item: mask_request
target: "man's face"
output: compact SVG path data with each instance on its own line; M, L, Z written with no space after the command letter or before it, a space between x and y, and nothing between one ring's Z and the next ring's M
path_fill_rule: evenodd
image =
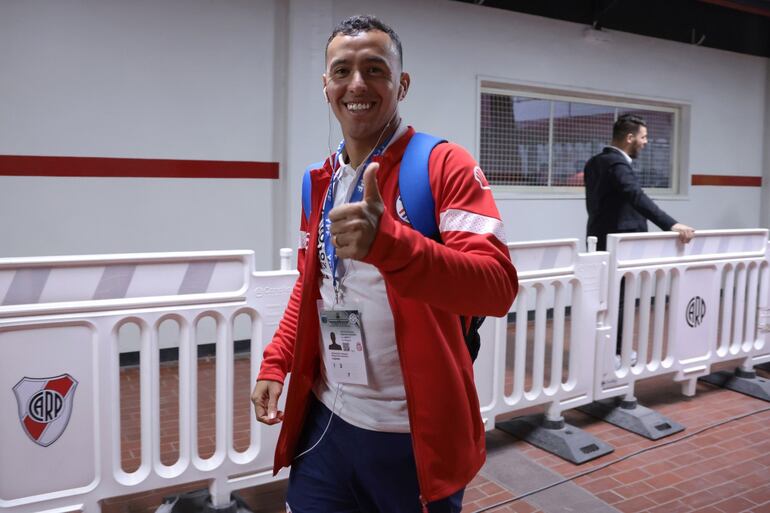
M647 128L644 126L639 126L639 131L635 134L629 134L629 149L628 154L631 158L636 159L647 144Z
M346 141L374 146L384 128L397 112L399 96L405 94L409 84L409 76L401 71L395 46L387 34L377 29L352 35L340 34L333 38L327 48L326 71L323 77L327 97L334 113L340 123Z

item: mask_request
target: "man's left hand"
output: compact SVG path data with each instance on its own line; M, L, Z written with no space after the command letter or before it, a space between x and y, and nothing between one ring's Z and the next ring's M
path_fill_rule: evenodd
M677 232L679 235L679 241L683 243L689 243L693 238L695 234L695 230L691 227L680 223L676 223L671 227L671 231Z
M353 203L343 204L331 210L328 217L331 222L330 230L333 245L339 258L363 259L368 254L377 232L380 218L384 211L384 204L377 185L376 174L380 164L370 163L365 170L363 176L363 184L364 188L362 201Z

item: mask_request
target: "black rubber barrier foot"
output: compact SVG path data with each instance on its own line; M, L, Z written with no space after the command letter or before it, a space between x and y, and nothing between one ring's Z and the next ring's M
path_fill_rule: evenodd
M768 363L761 364L756 366L756 367L766 371L770 371L770 362L766 362Z
M702 381L763 400L770 401L770 380L757 376L755 372L747 372L737 368L734 372L724 371L716 372L700 378Z
M499 423L496 427L516 437L573 463L581 464L614 451L613 447L580 429L560 421L546 421L544 414L521 417Z
M645 437L651 440L657 440L684 430L683 426L646 407L640 405L634 401L628 401L612 398L595 402L578 408L578 410L629 431Z
M236 492L231 493L231 501L227 505L216 507L212 504L209 490L205 488L181 493L178 495L164 497L164 501L155 511L155 513L253 513L241 496Z

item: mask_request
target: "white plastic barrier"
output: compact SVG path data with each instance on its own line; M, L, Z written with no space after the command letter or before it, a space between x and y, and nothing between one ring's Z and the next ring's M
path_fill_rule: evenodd
M690 244L681 244L673 232L612 235L608 236L609 264L609 295L607 313L601 317L597 335L595 399L624 395L633 398L635 382L662 374L674 373L674 379L683 383L683 392L689 396L695 393L696 379L709 373L714 363L739 359L746 370L759 363L770 361L770 347L767 342L768 303L770 299L770 277L768 273L768 231L763 229L698 231ZM621 280L625 280L621 364L616 370L615 354L621 286ZM638 317L634 305L638 299Z
M241 453L233 447L233 320L245 313L251 320L251 383L255 380L264 344L269 341L283 312L297 275L296 271L253 272L254 260L250 251L184 253L12 259L0 260L0 412L0 510L15 512L99 511L98 500L199 480L208 480L215 504L227 504L232 490L271 481L272 456L279 429L266 427L251 418L249 447ZM122 327L128 324L137 325L141 342L140 386L140 466L128 474L121 466L120 380L118 339ZM179 326L178 460L170 466L160 462L160 391L158 346L159 326L169 318ZM198 451L196 325L202 318L213 318L216 325L216 374L215 449L213 455L203 460ZM282 252L284 270L289 257Z
M282 251L282 271L253 273L253 254L249 251L46 258L0 259L0 412L0 510L14 512L97 511L100 499L201 480L208 480L216 505L226 504L232 490L268 482L278 429L265 427L250 417L250 445L240 453L233 445L233 322L245 313L251 321L250 382L254 382L264 346L277 327L297 274L287 270L289 254ZM770 287L767 230L699 231L691 245L677 244L675 234L658 233L609 236L609 253L579 253L576 239L508 244L519 275L520 292L510 311L517 319L510 344L507 318L489 318L481 328L482 345L474 370L486 430L493 430L495 418L546 404L548 419L559 420L562 411L605 398L632 394L637 380L667 373L686 383L686 393L694 392L694 379L709 372L713 364L737 359L745 369L770 360L770 346L767 342ZM123 326L136 326L140 343L140 466L131 473L122 469L121 452L119 339ZM161 461L159 351L162 324L171 319L179 328L178 460L170 465ZM214 318L216 338L216 375L215 448L212 457L201 458L198 447L196 330L200 320ZM622 365L615 370L615 329L621 278L626 281ZM637 350L638 362L631 364L631 351ZM639 296L638 324L633 305Z
M607 253L582 254L577 251L578 239L557 240L507 244L519 275L519 293L510 311L516 316L514 339L509 345L507 318L488 318L482 327L482 345L474 370L486 430L494 429L495 417L512 413L533 406L548 404L547 417L552 420L560 419L562 411L593 402L594 348L597 316L606 293ZM534 316L534 339L528 343L528 316ZM551 331L547 328L549 309L552 313ZM531 375L531 383L527 385L524 378Z

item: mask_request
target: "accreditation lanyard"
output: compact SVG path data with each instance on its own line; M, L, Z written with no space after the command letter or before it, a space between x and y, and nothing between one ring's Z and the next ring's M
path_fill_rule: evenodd
M341 285L342 276L338 276L338 259L330 231L331 222L328 216L329 212L334 208L334 200L337 183L341 180L343 166L338 162L344 148L344 140L341 141L335 154L335 161L337 165L333 172L332 180L327 192L322 212L321 212L324 242L323 246L332 277L336 303L339 304L342 296ZM375 148L359 168L353 190L347 202L351 203L361 201L363 197L363 172L374 158L382 154L392 139L392 133L383 143Z

